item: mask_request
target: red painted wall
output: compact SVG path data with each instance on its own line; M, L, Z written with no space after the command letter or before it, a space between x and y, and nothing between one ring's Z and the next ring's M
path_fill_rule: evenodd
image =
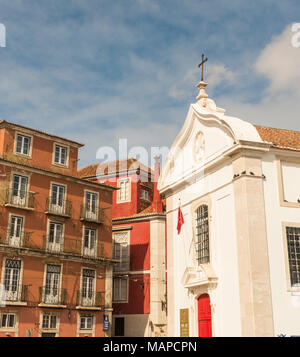
M128 177L131 178L131 201L123 203L117 203L117 190L113 194L113 199L112 216L113 218L126 217L131 216L138 213L144 209L151 204L152 195L153 195L152 191L153 183L149 182L150 187L146 187L142 185L137 174L129 174L131 175L121 176L120 178L124 178ZM149 197L150 201L149 202L141 200L141 189L143 188L149 192ZM118 176L113 180L99 180L99 182L111 185L117 188L117 180L120 176Z

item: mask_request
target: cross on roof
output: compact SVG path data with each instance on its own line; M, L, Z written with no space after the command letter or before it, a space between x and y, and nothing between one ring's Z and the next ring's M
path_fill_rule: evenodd
M201 74L201 81L203 81L203 74L204 68L204 64L208 59L209 58L204 58L204 54L202 54L202 61L198 66L199 68L202 67Z

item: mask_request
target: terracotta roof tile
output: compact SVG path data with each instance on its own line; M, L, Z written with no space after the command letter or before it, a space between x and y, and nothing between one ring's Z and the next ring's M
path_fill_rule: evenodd
M112 172L110 173L117 173L124 170L129 169L137 169L139 168L144 171L153 173L153 170L148 167L144 165L134 158L130 158L128 159L120 160L116 160L115 163L116 163L115 167L116 169ZM105 162L101 163L88 166L79 170L78 171L77 173L79 177L95 177L99 166L100 170L102 165L103 169L104 174L107 174L108 170L108 164L113 162Z
M282 148L295 149L300 150L300 132L291 130L274 128L255 125L254 125L259 134L261 138L264 142L269 142L273 144L273 146Z

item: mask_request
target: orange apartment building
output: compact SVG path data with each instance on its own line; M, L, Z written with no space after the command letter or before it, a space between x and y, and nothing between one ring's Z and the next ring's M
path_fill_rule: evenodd
M73 141L5 121L0 121L0 282L0 336L50 336L70 337L83 336L110 336L110 327L104 322L104 318L112 319L112 196L114 187L81 179L77 175L78 149L84 145Z

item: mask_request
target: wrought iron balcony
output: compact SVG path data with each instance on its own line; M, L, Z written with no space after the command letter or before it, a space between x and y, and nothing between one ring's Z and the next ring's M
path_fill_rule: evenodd
M41 286L43 287L39 287L40 301L41 303L51 305L66 305L67 297L67 290L65 289L55 287L45 286Z
M51 197L47 197L49 198L46 198L46 214L58 215L60 216L71 217L72 213L72 202L68 200L62 200L59 204L55 203Z
M8 230L1 230L0 235L0 244L3 244L9 246L18 248L19 247L26 247L27 248L31 232L26 232L22 229L23 230L18 230L12 231L11 227L6 229Z
M64 240L63 236L59 237L59 238L54 236L48 235L44 235L43 238L43 248L46 252L53 253L60 253L64 251Z
M81 205L80 216L80 220L85 221L97 223L101 224L104 223L104 210L101 208L96 207L92 208L90 206L86 205Z
M114 272L118 272L129 271L130 269L130 259L128 258L130 257L121 259L117 257L113 257L113 259L120 261L119 262L114 264L113 269Z
M35 200L34 193L21 190L10 189L6 189L5 205L9 205L22 208L26 208L33 209L34 207L34 202Z
M102 297L102 293L100 292L96 292L92 290L78 290L77 293L77 305L81 307L101 307Z
M12 284L8 285L4 285L5 288L4 293L3 300L5 300L7 302L26 302L27 300L28 285L23 285L20 287L19 288L18 284Z

